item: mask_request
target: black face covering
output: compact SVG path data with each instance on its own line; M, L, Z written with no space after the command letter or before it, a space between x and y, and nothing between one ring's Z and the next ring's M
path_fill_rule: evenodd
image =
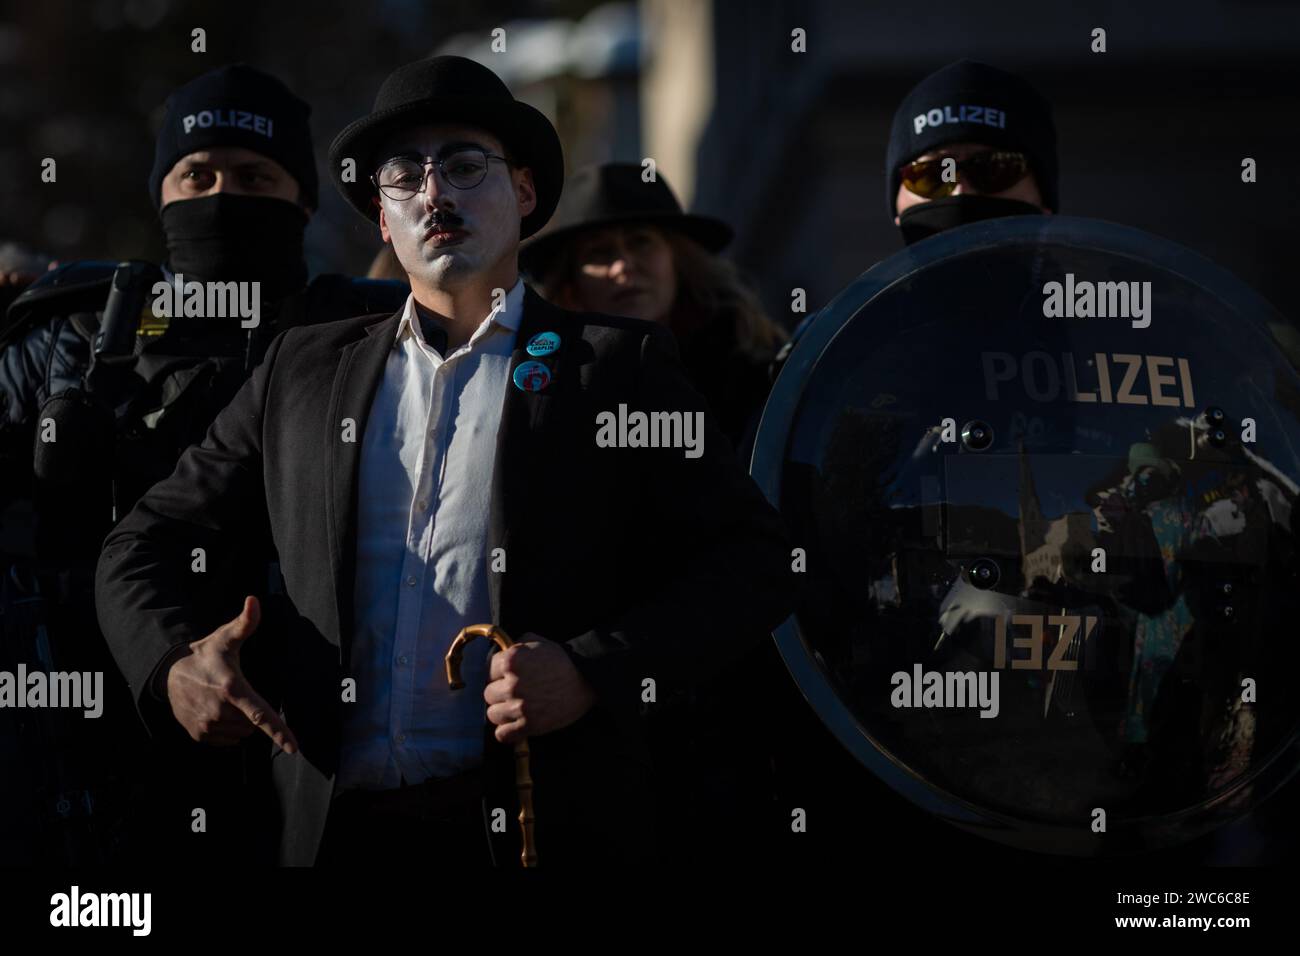
M948 229L969 223L1006 216L1044 214L1038 206L1018 200L980 195L954 195L913 206L899 214L899 226L906 244L911 244Z
M263 300L278 300L305 287L307 272L303 256L303 234L308 219L303 209L292 202L277 198L220 193L211 196L171 202L160 211L168 252L168 267L174 272L201 281L260 281Z

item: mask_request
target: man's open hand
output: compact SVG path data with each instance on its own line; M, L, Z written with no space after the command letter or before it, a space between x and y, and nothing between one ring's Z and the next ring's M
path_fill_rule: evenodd
M260 621L260 607L256 597L248 596L239 616L189 646L189 652L171 664L166 681L167 696L174 716L194 740L221 746L235 745L258 730L266 734L284 751L291 754L299 750L296 738L279 715L251 686L242 674L239 656L241 646L256 629Z
M520 642L506 650L495 653L490 660L490 681L484 691L484 698L488 704L487 717L495 726L495 738L502 743L512 743L525 737L539 735L564 728L581 718L596 702L595 692L575 667L565 650L559 644L528 632Z

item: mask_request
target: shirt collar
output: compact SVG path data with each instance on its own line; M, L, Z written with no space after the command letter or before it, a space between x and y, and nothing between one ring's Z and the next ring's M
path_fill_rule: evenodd
M524 292L524 283L521 276L506 294L504 304L499 308L495 308L486 316L472 335L471 339L478 338L481 330L490 323L494 323L512 332L517 332L521 321ZM414 335L418 341L423 341L423 334L419 323L416 319L414 294L410 293L406 301L402 316L397 330L396 341L401 342L406 335Z

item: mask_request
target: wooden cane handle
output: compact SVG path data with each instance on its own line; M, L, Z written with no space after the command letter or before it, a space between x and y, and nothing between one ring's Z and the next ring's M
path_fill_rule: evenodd
M464 627L453 641L445 657L446 672L450 688L456 690L465 687L461 674L461 663L465 645L476 637L484 637L493 640L501 650L507 649L515 643L504 630L490 624L477 624Z

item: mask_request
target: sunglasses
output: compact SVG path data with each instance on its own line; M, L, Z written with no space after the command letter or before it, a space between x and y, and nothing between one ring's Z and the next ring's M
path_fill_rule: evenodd
M901 181L909 191L923 198L930 199L949 196L959 181L981 193L991 194L1005 191L1021 181L1030 171L1028 161L1023 153L1004 151L986 151L955 162L957 181L948 182L943 179L943 162L953 157L939 157L905 164L900 171Z

